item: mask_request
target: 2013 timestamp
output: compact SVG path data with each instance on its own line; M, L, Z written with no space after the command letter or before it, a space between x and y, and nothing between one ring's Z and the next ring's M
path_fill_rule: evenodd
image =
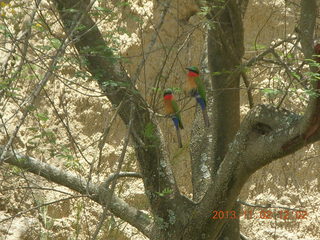
M213 217L212 215L212 219L216 220L221 219L237 219L241 218L248 219L279 219L288 220L303 219L307 219L308 213L307 215L307 211L297 210L298 211L288 210L276 210L278 211L264 210L257 211L249 210L245 210L239 213L235 211L218 211L214 210L216 211L212 211Z

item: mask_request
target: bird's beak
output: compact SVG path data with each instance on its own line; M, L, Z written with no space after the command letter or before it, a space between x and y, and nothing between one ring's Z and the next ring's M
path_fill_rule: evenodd
M190 71L191 70L190 67L186 67L185 69Z

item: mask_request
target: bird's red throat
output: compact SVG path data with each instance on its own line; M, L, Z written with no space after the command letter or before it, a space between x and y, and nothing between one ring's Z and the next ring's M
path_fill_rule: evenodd
M171 94L166 94L164 97L165 100L172 100L173 99L173 95Z
M198 73L191 71L189 71L188 74L188 76L193 77L197 77L200 75Z

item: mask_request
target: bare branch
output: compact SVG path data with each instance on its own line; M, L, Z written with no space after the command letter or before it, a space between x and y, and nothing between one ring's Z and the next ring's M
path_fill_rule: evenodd
M140 173L134 172L119 172L119 174L114 173L110 174L108 178L104 181L105 187L108 188L111 182L112 182L116 179L118 178L129 177L138 178L142 178L142 175Z
M250 240L248 237L241 233L240 234L240 239L243 240Z
M229 149L218 170L213 183L208 189L206 194L197 207L197 212L193 215L192 220L197 222L201 226L206 226L207 229L214 229L215 232L209 231L215 238L226 222L224 219L212 222L206 219L210 219L210 213L204 216L205 209L218 210L232 210L242 187L252 173L269 163L279 158L290 154L301 148L307 143L311 143L320 139L320 132L315 135L306 142L302 138L289 150L284 151L281 146L298 134L303 122L303 117L284 109L278 109L272 106L258 105L249 111L242 123L240 129L233 142L229 145Z
M132 127L132 123L133 119L132 118L134 109L133 105L131 108L130 115L130 120L128 125L127 134L125 138L123 146L122 151L117 162L118 162L116 172L113 174L115 175L114 180L111 185L110 192L110 193L105 201L105 205L103 207L103 212L101 216L98 224L94 233L91 240L95 240L97 237L99 232L102 227L105 220L107 216L107 212L114 193L117 181L117 179L121 170L124 160L129 142L130 132Z
M148 105L135 88L131 80L115 60L112 50L106 46L102 36L94 22L88 14L84 13L85 17L82 22L83 30L78 32L77 36L74 36L75 42L75 46L80 54L88 60L88 71L94 76L109 99L114 105L119 105L121 101L129 102L133 102L135 106L133 125L136 127L131 132L133 140L135 144L137 153L137 158L140 162L140 166L142 169L142 174L148 179L152 179L145 184L147 191L155 192L168 187L177 191L176 184L171 171L167 156L164 151L164 142L159 128L155 126L148 110ZM66 9L76 9L82 13L86 7L86 3L75 1L68 1L70 2L56 0L58 10L67 32L69 31L69 25L70 19L74 19L75 12L70 12L64 10ZM126 104L119 110L119 114L123 121L128 125L129 121L130 104ZM148 124L155 130L151 140L144 135L145 129ZM164 161L163 168L164 173L160 177L157 167L160 161ZM104 49L104 51L97 51L94 49ZM157 141L161 144L156 145L153 143ZM92 52L88 53L88 48L92 49ZM159 186L160 181L162 186Z
M66 48L71 42L72 41L67 38L71 37L74 32L80 21L79 22L75 22L75 24L71 27L71 31L69 35L63 41L63 42L56 52L56 53L51 62L47 71L42 79L37 85L31 95L27 100L24 105L25 108L23 114L10 137L0 157L0 163L1 165L8 150L19 131L21 126L23 125L36 99L52 75L52 73L58 62L60 57L64 52ZM82 20L80 19L84 16L81 16L79 20Z
M17 47L20 52L21 52L20 59L17 65L15 72L11 78L13 79L17 77L21 72L23 66L26 60L27 51L29 46L29 40L31 36L31 29L38 7L41 2L41 0L36 0L33 4L31 8L32 10L30 13L26 14L23 20L21 25L21 29L18 33L16 39L12 39L13 45L10 50L6 53L3 59L1 69L1 75L3 79L8 78L7 73L7 66L9 61L12 56L13 58L13 54L16 50ZM4 94L2 94L4 90L0 90L0 102L3 95ZM12 34L8 35L12 38Z
M138 66L134 75L134 79L133 82L136 82L139 77L140 74L143 66L144 66L149 56L154 45L155 44L158 37L159 33L158 33L162 26L164 22L165 17L167 14L168 10L170 6L171 1L169 1L163 3L164 7L160 15L160 19L159 23L155 26L154 25L155 32L145 52L142 48L143 53L142 51L143 56L141 61Z
M274 44L258 55L252 58L245 63L244 63L242 68L245 67L250 67L254 65L258 62L262 60L266 55L271 54L274 50L276 48L287 42L288 42L298 39L295 37L290 37L286 39L284 39Z
M87 188L87 182L81 177L70 172L67 172L51 165L40 161L34 158L12 151L7 151L6 155L4 156L5 162L26 170L35 174L41 176L50 181L69 188L88 197L99 204L104 205L106 200L111 194L110 190L105 188L104 184L101 185L90 183ZM152 223L148 215L137 209L129 205L124 201L116 196L113 196L109 206L112 213L116 216L122 219L138 229L140 231L147 236L150 236L150 228ZM2 155L4 147L0 147L0 152Z
M68 197L52 201L41 204L31 208L25 210L18 213L14 215L0 220L0 223L13 219L22 215L31 211L38 209L42 207L51 205L57 203L61 202L62 201L66 201L77 198L84 197L82 196L71 196L69 197Z
M115 121L117 115L123 104L123 100L117 107L116 111L115 112L111 118L111 119L108 124L108 126L106 126L103 133L100 138L98 146L99 150L99 154L97 166L98 171L99 171L102 159L102 151L107 140L107 137L110 131L111 127Z
M251 108L253 108L254 104L252 93L252 90L251 85L249 81L246 73L245 72L241 72L242 78L244 83L246 87L247 94L249 106Z
M249 203L239 200L237 200L237 202L243 205L256 208L276 208L289 210L294 211L303 211L302 209L292 208L280 206L273 206L270 204L261 205L259 204L253 204Z

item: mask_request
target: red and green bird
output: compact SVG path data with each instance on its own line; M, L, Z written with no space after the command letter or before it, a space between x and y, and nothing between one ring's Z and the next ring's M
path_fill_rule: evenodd
M185 68L189 71L187 76L186 89L187 93L191 95L189 96L195 97L196 101L200 105L203 115L204 122L206 127L210 126L209 125L209 120L207 112L206 103L206 95L205 86L200 77L199 70L197 67L193 66Z
M180 113L179 112L179 108L177 102L175 101L172 89L169 88L164 91L164 107L165 113L166 115L171 117L174 123L175 128L176 130L179 147L180 148L182 148L182 143L181 138L180 129L183 129L183 125L181 119Z

